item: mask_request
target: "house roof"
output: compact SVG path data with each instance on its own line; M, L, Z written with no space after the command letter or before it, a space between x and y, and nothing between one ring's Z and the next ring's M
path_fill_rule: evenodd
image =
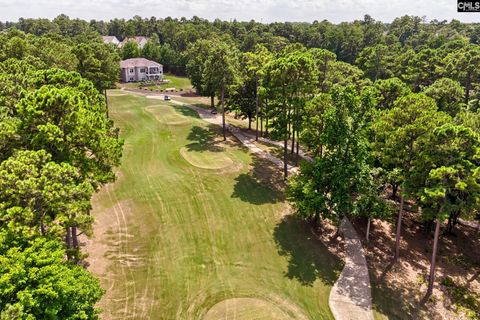
M138 43L142 42L143 40L144 42L148 41L149 38L144 36L136 36L134 37L127 37L123 39L122 43L124 44L128 42L129 41L134 41Z
M120 64L121 68L125 68L142 67L162 67L162 65L154 61L149 60L144 58L130 58L132 59L123 60Z
M111 43L115 41L115 39L117 43L118 42L120 41L114 36L102 36L103 41L106 43Z

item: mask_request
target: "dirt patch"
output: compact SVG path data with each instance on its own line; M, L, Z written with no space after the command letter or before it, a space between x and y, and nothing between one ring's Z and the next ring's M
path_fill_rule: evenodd
M402 226L402 243L399 263L392 265L392 261L395 238L394 224L383 221L375 220L372 224L369 245L364 243L371 276L372 283L374 308L380 313L390 318L399 319L468 319L464 309L455 302L449 292L449 288L441 283L448 276L457 284L468 291L480 293L480 280L478 276L480 267L480 240L474 228L460 225L455 226L454 234L443 234L440 239L437 266L436 278L433 296L426 302L424 296L427 288L433 238L432 232L426 230L423 224L418 221L415 213L407 213ZM365 234L366 226L366 219L355 219L354 224L361 237Z

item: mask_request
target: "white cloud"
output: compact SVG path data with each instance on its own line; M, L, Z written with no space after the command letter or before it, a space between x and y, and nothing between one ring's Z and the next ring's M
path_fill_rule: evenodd
M19 17L43 17L52 18L63 12L73 18L95 19L129 18L135 15L146 17L155 16L161 18L168 16L177 17L190 17L194 15L212 20L216 18L227 20L235 18L239 20L254 20L267 22L276 21L308 21L328 19L333 22L349 21L362 18L366 14L370 14L374 19L390 22L396 17L406 14L424 16L428 19L449 20L453 18L471 22L480 21L480 13L456 13L456 0L426 0L422 1L402 0L381 1L375 0L268 0L101 0L38 0L34 1L22 0L0 0L0 20L16 21Z

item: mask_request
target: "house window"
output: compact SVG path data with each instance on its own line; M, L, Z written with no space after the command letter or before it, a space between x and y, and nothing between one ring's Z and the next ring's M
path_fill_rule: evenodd
M134 77L130 77L129 81L134 81Z
M132 68L130 68L129 71L130 73L134 73L134 69Z
M145 69L143 67L141 70L140 68L140 73L145 73Z

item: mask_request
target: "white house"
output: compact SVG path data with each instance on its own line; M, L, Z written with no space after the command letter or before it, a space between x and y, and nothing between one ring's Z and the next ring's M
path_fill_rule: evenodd
M146 80L163 80L163 65L153 61L148 60L144 58L131 58L120 62L121 70L121 78L123 82L132 82Z
M119 46L120 42L115 36L102 36L103 42L107 44L114 44L115 46Z

